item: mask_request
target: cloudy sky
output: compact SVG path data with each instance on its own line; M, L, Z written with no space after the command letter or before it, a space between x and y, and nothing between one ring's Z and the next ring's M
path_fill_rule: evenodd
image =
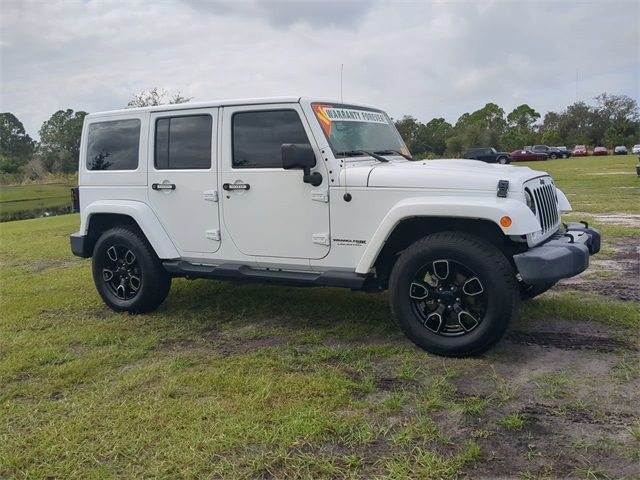
M441 116L454 123L461 113L474 110L492 100L508 111L521 103L528 103L541 112L560 109L578 99L588 101L603 91L640 97L640 1L446 1L434 2L367 0L282 1L220 0L145 1L71 0L23 1L0 0L1 110L16 113L32 136L53 112L64 107L94 112L124 107L133 93L156 86L195 97L194 101L257 96L299 95L340 98L340 64L344 64L344 100L378 105L397 118L408 113L424 121Z

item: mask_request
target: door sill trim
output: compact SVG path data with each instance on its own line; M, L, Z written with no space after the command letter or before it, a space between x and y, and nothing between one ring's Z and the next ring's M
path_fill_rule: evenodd
M365 282L369 276L358 274L354 272L336 271L315 272L297 271L291 271L276 269L258 269L246 265L230 264L223 264L218 266L193 264L184 260L165 260L162 265L168 273L175 277L198 278L207 278L225 280L230 280L298 286L324 286L348 288L358 290L363 289Z

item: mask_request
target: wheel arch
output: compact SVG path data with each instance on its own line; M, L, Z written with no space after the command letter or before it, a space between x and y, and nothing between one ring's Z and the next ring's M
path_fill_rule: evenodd
M477 201L470 199L432 199L422 199L414 203L409 200L401 202L392 209L383 220L369 243L356 268L357 273L366 274L374 267L384 273L388 273L399 253L417 240L429 234L441 231L459 231L473 234L490 242L502 250L510 235L524 235L540 229L539 223L533 214L523 202L510 199L488 199ZM511 227L503 227L498 224L503 216L509 216L512 220Z
M114 227L127 227L141 234L149 243L158 257L162 259L178 258L179 254L174 244L149 206L141 202L133 201L126 202L106 201L99 201L88 205L83 212L80 230L87 238L86 251L91 255L96 242L103 232Z

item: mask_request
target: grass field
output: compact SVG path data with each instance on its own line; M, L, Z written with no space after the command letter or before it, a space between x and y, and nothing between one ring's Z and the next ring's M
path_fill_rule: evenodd
M42 216L46 212L57 212L70 207L70 188L75 185L64 183L57 183L53 184L35 184L8 186L0 186L0 221L4 221L38 216Z
M78 228L77 214L0 224L0 478L357 478L428 479L473 478L640 478L640 420L637 396L640 386L638 351L640 316L638 242L639 179L634 174L635 157L608 157L550 161L531 165L551 173L574 205L605 233L605 247L588 272L523 305L520 316L498 346L486 355L470 359L445 359L427 354L411 345L390 321L386 294L366 294L337 289L297 289L203 281L175 280L168 301L154 314L139 316L113 313L102 304L92 284L89 261L72 257L67 236Z

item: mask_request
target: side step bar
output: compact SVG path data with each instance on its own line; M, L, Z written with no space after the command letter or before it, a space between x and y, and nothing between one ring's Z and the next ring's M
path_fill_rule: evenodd
M325 286L349 288L358 290L363 288L367 276L358 274L354 272L330 271L322 272L301 272L277 270L257 269L245 265L225 264L217 266L198 265L182 260L168 260L163 262L164 269L175 277L198 278L205 278L254 282L274 283L298 286Z

